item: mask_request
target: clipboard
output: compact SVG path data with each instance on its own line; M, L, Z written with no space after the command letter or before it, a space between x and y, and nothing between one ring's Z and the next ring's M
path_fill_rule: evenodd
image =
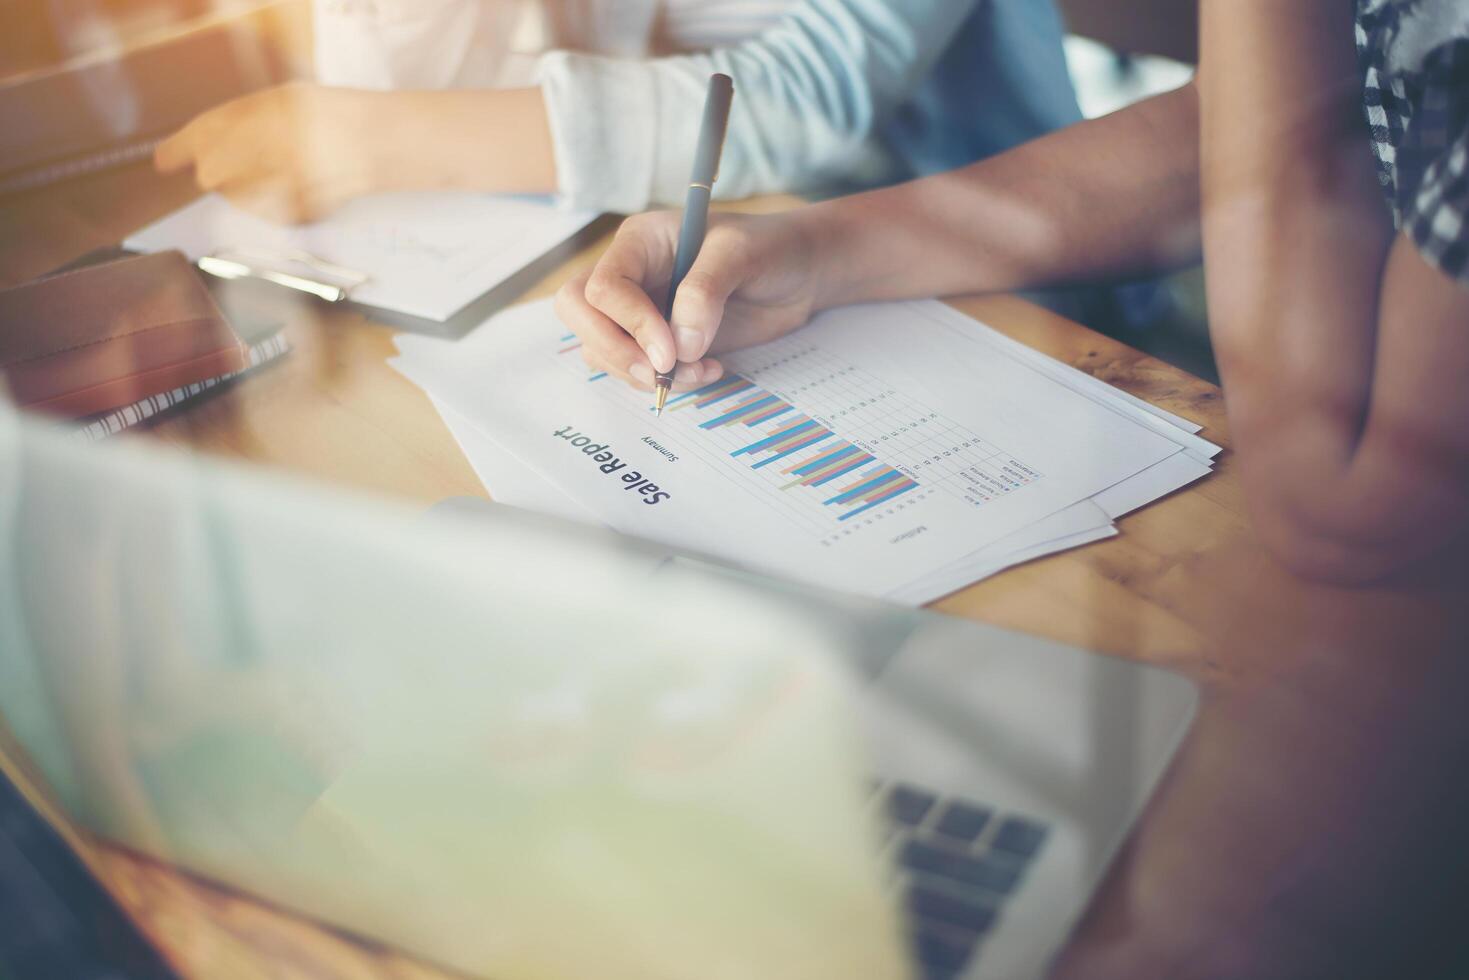
M243 288L214 290L217 297L251 293L293 296L321 310L342 309L357 313L372 322L407 332L443 339L456 340L516 301L545 276L615 228L620 216L604 214L487 290L444 321L436 320L355 301L351 292L367 280L358 270L335 264L305 252L296 252L272 261L247 249L218 249L194 262L205 278Z
M280 302L350 310L377 324L443 339L456 339L516 300L548 273L609 231L616 219L608 214L588 219L579 215L541 229L540 202L490 199L471 194L461 223L456 199L403 197L362 203L362 210L335 214L322 224L289 228L275 226L206 197L126 237L121 247L134 252L176 247L189 255L208 280L229 287L220 293L282 312ZM472 295L475 280L484 279L485 291ZM488 229L480 239L473 229Z

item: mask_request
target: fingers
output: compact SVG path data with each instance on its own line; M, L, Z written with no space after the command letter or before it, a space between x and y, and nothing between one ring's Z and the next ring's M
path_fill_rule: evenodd
M154 167L161 173L173 173L192 167L196 184L206 190L216 189L236 179L240 154L235 147L231 128L222 122L221 114L229 107L225 106L200 115L158 145L154 151Z
M164 174L174 173L192 164L195 153L192 141L192 133L189 127L185 127L162 141L155 147L153 160L155 169Z
M584 274L564 285L557 293L555 303L557 313L563 321L581 339L581 355L591 370L606 372L635 387L650 391L654 384L654 368L646 353L633 338L615 322L588 302L585 291L590 277ZM675 371L675 390L706 384L720 377L723 369L717 361L707 359L695 364L678 364Z
M641 215L624 221L612 243L587 278L583 293L584 299L593 308L632 337L656 371L672 371L677 361L672 332L647 290L649 282L665 281L671 271L675 228L669 215Z
M190 166L197 166L202 154L228 133L231 128L227 118L237 103L231 102L206 111L196 116L171 136L159 143L154 152L154 164L156 169L163 173L173 173Z
M288 180L282 179L246 180L220 186L215 189L237 207L278 225L300 224L318 220L331 210L330 202L311 194Z
M677 292L671 313L671 327L675 341L677 358L682 361L698 361L708 351L722 321L727 300L740 283L747 267L746 245L743 234L728 226L716 225L707 236L703 246Z

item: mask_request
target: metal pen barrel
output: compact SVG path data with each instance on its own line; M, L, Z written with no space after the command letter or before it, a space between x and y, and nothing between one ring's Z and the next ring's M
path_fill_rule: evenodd
M670 320L677 291L701 249L707 228L712 186L716 178L733 95L732 79L728 75L716 74L711 76L682 219L670 284L662 312L666 321ZM656 386L660 395L659 408L672 382L672 371L656 375Z

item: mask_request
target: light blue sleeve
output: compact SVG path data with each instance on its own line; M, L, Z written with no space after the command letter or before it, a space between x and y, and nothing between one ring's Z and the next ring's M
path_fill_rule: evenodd
M710 52L643 60L616 59L572 52L554 52L541 59L541 82L549 113L561 192L571 205L626 213L682 199L709 74L723 71L734 79L736 94L715 196L726 198L805 189L836 180L847 181L884 166L873 134L886 116L914 92L972 9L975 0L804 0L776 25L748 41Z

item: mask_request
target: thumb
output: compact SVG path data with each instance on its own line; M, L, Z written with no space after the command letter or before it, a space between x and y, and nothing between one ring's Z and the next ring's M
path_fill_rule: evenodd
M707 265L701 268L702 252L677 290L669 318L679 361L689 363L698 362L709 348L720 325L727 299L735 287L733 275L717 275Z

